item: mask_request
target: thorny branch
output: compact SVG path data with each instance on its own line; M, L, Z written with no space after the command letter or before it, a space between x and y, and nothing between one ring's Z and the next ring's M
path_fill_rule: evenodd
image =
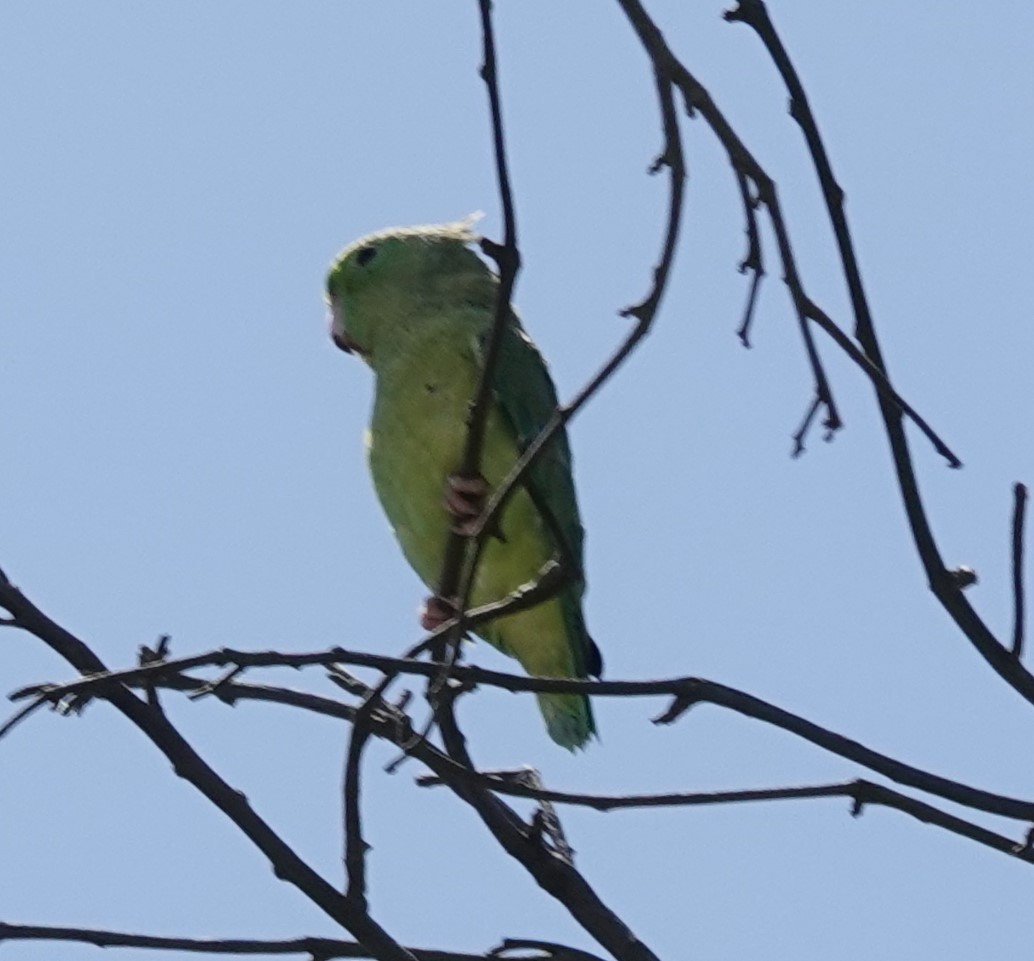
M509 319L510 303L520 265L515 212L506 157L490 0L479 0L483 45L482 77L488 90L496 168L504 222L504 243L500 245L484 241L481 247L494 258L500 271L493 322L485 342L482 366L468 416L464 450L456 473L463 478L479 478L485 430L492 399L492 381L498 357L500 338ZM367 845L361 834L359 802L362 752L368 736L367 711L353 728L346 759L344 796L345 858L350 897L365 899L365 857ZM464 559L468 554L469 536L454 529L448 535L437 594L444 599L454 598L463 589L455 619L434 640L432 650L437 661L450 664L457 656L466 621L464 614L477 561L475 557L464 577ZM445 675L427 687L435 717L452 752L462 759L466 752L461 733L452 718L449 698L438 696L447 681ZM389 675L375 693L379 697L390 682ZM475 537L475 546L484 536L480 531Z

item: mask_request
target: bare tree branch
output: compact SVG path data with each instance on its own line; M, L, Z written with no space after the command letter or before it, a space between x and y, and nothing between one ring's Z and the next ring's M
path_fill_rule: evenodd
M549 790L529 784L523 779L476 771L459 765L428 742L410 737L411 729L404 719L384 715L375 727L374 733L391 741L428 766L435 773L417 778L419 784L445 784L458 793L457 784L479 784L495 793L590 807L603 811L622 808L669 806L688 806L756 801L844 796L856 801L852 813L859 814L864 804L877 804L904 812L923 822L946 830L1025 861L1034 861L1034 846L1011 839L888 788L863 779L827 785L718 792L682 792L666 794L614 796L581 794ZM297 707L349 721L356 709L335 701L306 693L261 685L234 683L218 695L229 703L238 699L257 700ZM1003 810L1026 803L999 796L1004 808L989 813L1003 814ZM1005 815L1028 822L1021 809ZM949 800L958 800L942 793Z
M1034 828L1019 842L881 784L863 779L819 785L716 792L607 795L553 791L543 785L536 772L487 772L476 769L454 712L454 700L480 684L517 692L575 692L593 696L668 696L672 701L654 723L672 723L698 703L710 703L761 721L900 783L970 808L1028 823L1034 822L1034 802L995 794L905 764L743 691L693 676L644 681L586 681L519 676L458 664L465 630L553 597L571 575L572 559L564 554L544 566L534 581L489 604L467 611L482 550L502 511L523 477L574 416L616 372L650 331L668 284L680 230L687 170L676 98L690 116L700 113L726 151L743 203L747 249L738 269L751 276L738 335L747 347L765 269L757 208L766 210L813 380L809 407L793 438L796 457L820 415L828 440L843 425L812 329L818 326L870 381L875 389L912 535L932 591L973 645L1009 685L1034 705L1034 676L1022 666L1025 611L1023 548L1026 487L1015 484L1012 535L1014 626L1011 651L992 634L961 593L964 578L944 567L919 492L904 425L909 418L953 468L962 465L957 456L890 382L873 325L844 211L843 198L799 78L761 0L740 0L725 19L746 22L758 34L790 92L790 113L803 131L834 229L855 318L855 341L809 297L799 273L776 183L749 151L700 82L674 54L640 0L618 0L653 68L664 145L649 172L668 172L668 201L659 257L645 299L620 311L635 322L621 344L569 403L559 406L489 497L472 531L449 533L437 593L456 602L456 616L396 658L338 649L304 653L218 651L172 660L166 637L132 669L110 672L90 647L42 613L0 572L0 627L18 627L36 636L83 675L74 682L26 686L11 696L30 701L0 726L0 740L44 704L75 712L94 697L111 703L167 757L177 772L223 812L267 856L277 877L296 887L359 941L303 937L287 941L171 938L89 929L0 924L0 940L61 940L107 946L261 955L307 952L315 959L373 957L387 961L473 961L493 957L521 961L602 961L594 954L546 940L508 939L485 955L401 946L371 918L366 899L367 852L361 807L364 748L371 736L387 740L434 772L417 779L423 785L442 784L473 809L496 841L618 961L658 961L655 955L597 894L576 867L553 803L580 805L600 810L847 797L856 816L869 804L884 806L1024 861L1034 862ZM165 688L233 704L245 698L314 711L352 724L345 762L343 808L347 892L344 896L311 868L193 748L165 716L158 694ZM479 478L495 368L521 262L502 116L491 0L478 0L483 44L482 78L487 88L496 172L504 225L503 244L482 238L481 249L497 265L497 295L476 389L470 405L458 476ZM358 704L240 680L247 669L320 665ZM386 701L385 691L401 675L427 678L427 698L445 750L416 728L406 709L408 690L397 704ZM531 798L540 805L527 823L503 796ZM380 671L380 681L369 685L341 665L355 665ZM225 668L214 680L188 676L187 670Z
M116 931L104 929L12 924L0 922L0 941L51 941L88 944L101 948L116 947L139 948L219 955L274 956L304 953L322 961L331 961L336 958L362 959L376 957L359 943L311 936L280 940L169 937ZM509 938L483 955L444 950L412 947L407 948L417 961L489 961L500 958L524 961L602 961L597 956L576 948L542 940Z
M357 711L354 719L346 755L343 794L343 822L345 846L344 861L347 880L346 897L357 905L360 910L367 910L365 858L370 847L363 836L360 802L362 753L370 732L370 718L376 697L369 697Z
M0 739L10 733L16 726L41 707L48 703L47 698L38 698L17 711L2 725L0 725Z
M992 632L972 607L943 561L923 504L903 424L902 410L882 392L877 391L878 402L891 450L900 491L914 541L932 592L969 641L1006 683L1029 702L1034 704L1034 678ZM801 81L768 15L763 0L741 0L726 15L726 19L745 22L758 34L781 76L790 95L790 114L801 128L816 170L840 254L855 319L855 335L872 364L885 375L887 370L878 341L858 265L843 203L844 193L836 179Z
M754 216L753 209L756 204L763 204L768 212L784 271L784 280L791 295L815 382L815 401L828 412L823 422L829 433L842 426L832 399L827 381L806 321L813 321L829 334L871 381L884 400L910 416L952 468L962 463L926 422L891 387L884 371L846 338L836 325L807 295L797 269L784 216L779 203L774 182L735 132L706 89L669 48L661 32L638 0L617 0L657 69L680 89L689 113L699 111L723 147L739 182L748 224ZM755 196L743 190L742 177L755 185ZM796 447L803 447L803 436L799 430L795 437ZM811 414L802 426L807 427L813 418Z
M193 953L268 956L304 953L322 961L338 958L375 958L371 951L358 943L311 936L282 940L190 938L149 935L100 929L0 923L0 941L52 941L89 944L102 948L113 947L145 948L155 950L175 950ZM499 956L497 948L483 955L432 949L409 947L408 951L418 961L482 961ZM541 955L541 957L562 957L562 955ZM573 953L569 957L576 958L579 954Z
M656 961L656 957L600 898L572 864L540 842L535 833L501 800L479 786L457 776L452 790L475 810L503 848L527 869L538 884L566 907L575 919L620 961ZM277 876L294 883L336 919L338 915L365 930L375 923L354 902L338 893L308 867L251 809L245 799L218 778L163 718L166 728L155 732L151 720L138 724L169 758L180 772L215 802L273 861ZM426 757L431 752L429 743L413 734L407 718L365 689L361 692L371 709L370 724L379 724L398 745L415 756ZM81 641L71 639L86 652L82 665L68 658L79 669L94 672L92 694L109 700L136 723L136 715L121 706L126 699L147 711L146 707L106 671L103 665ZM50 645L52 633L68 634L20 595L10 597L11 590L0 589L0 606L11 611L27 629ZM388 658L379 663L365 662L394 675L404 664L419 668L411 673L433 676L441 664ZM227 701L239 684L233 680L211 687L204 682L176 677L175 686L207 686L211 694ZM158 687L166 683L154 664L136 669L136 682ZM445 766L438 757L433 769L450 774L451 757ZM338 714L353 721L356 709ZM333 664L342 661L336 654L324 663ZM394 958L385 951L376 957ZM370 941L356 935L361 942L370 946ZM371 945L371 949L381 953L381 947Z
M492 402L492 382L497 362L501 335L510 317L510 304L521 262L517 241L516 217L506 155L491 11L491 0L478 0L483 42L483 60L481 71L489 96L494 154L504 225L504 239L502 245L484 241L481 248L497 262L499 279L493 323L485 343L481 369L467 424L467 436L458 472L463 477L479 477L481 456L487 419ZM453 597L460 588L463 562L469 537L453 530L448 540L438 592L444 598Z
M470 687L485 685L515 692L557 693L582 693L592 696L669 696L674 699L655 723L671 723L697 703L710 703L775 726L897 782L975 809L1019 820L1034 822L1034 803L985 791L910 766L738 689L705 679L686 677L641 681L556 679L508 674L471 665L456 665L452 677ZM35 685L15 693L11 698L43 697L54 702L95 685L102 687L118 679L159 683L165 668L165 676L176 676L186 666L239 664L244 667L326 665L340 663L374 668L389 674L433 677L440 667L434 662L416 661L333 648L327 651L292 653L234 651L226 649L166 663L59 685Z
M659 74L654 74L664 133L664 146L649 170L654 174L665 168L669 169L669 194L668 213L659 261L653 271L653 285L641 301L622 310L621 315L635 318L637 322L626 338L599 370L569 403L558 408L534 440L526 449L503 482L493 493L476 527L476 549L479 549L485 531L489 530L525 473L541 455L554 436L567 424L617 371L650 330L667 286L673 262L682 216L686 170L677 116L670 86Z
M1014 488L1014 505L1012 529L1012 572L1014 605L1012 654L1017 658L1022 657L1025 628L1025 591L1023 565L1024 551L1024 524L1027 499L1027 487L1021 483L1015 483Z
M815 396L810 403L806 412L799 426L792 436L793 444L790 456L797 458L805 452L805 439L815 418L821 409L822 403L819 397Z
M584 951L551 942L538 940L508 938L490 952L494 958L507 959L507 961L603 961L599 957ZM530 951L536 952L533 954L526 953ZM514 953L520 951L519 955Z
M857 817L868 803L898 810L926 823L949 831L1001 852L1034 863L1034 851L1014 840L887 787L864 779L810 786L707 792L682 792L624 795L600 795L566 792L531 786L518 779L481 771L477 776L494 792L537 800L592 808L601 812L660 807L687 807L763 801L845 797L853 801L852 814ZM418 785L431 787L446 783L437 775L424 775L417 778Z
M797 315L799 328L813 376L815 396L826 412L823 425L832 433L841 427L841 422L826 374L814 343L814 339L807 321L800 285L791 282L797 275L793 253L779 207L774 183L754 160L717 108L707 91L673 54L656 25L638 0L617 0L654 65L655 72L667 83L676 85L682 93L686 108L690 115L699 110L727 150L737 176L746 176L755 183L758 199L769 211L788 285ZM749 218L750 200L744 199Z
M293 885L361 942L381 961L413 961L413 956L398 944L364 911L360 911L302 859L255 811L242 793L232 788L200 756L173 726L161 711L137 698L126 687L109 682L98 693L128 719L168 758L177 774L189 782L230 819L269 860L277 877ZM82 673L99 674L108 673L106 667L89 646L45 615L0 571L0 604L18 623Z
M744 173L737 171L736 175L745 214L746 222L747 251L738 268L740 273L751 272L751 277L746 304L740 326L736 332L744 347L750 347L750 331L761 283L765 273L762 250L756 212L757 198L752 195L748 179Z

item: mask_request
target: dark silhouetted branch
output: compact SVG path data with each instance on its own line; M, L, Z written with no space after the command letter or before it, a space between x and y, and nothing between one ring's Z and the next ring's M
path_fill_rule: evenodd
M690 113L699 112L722 145L738 180L748 223L755 217L753 209L757 204L765 205L777 244L785 281L793 302L815 384L815 400L827 411L823 423L829 433L842 426L807 323L813 320L828 333L866 375L883 398L911 418L951 466L956 467L962 463L925 421L891 387L880 365L871 362L816 305L807 295L795 262L784 215L779 203L774 182L736 133L704 87L669 48L661 32L638 0L617 0L657 70L678 87ZM755 193L743 189L743 180L754 185ZM802 447L804 438L798 433L795 443Z
M653 284L642 301L622 309L621 314L635 319L636 324L621 344L597 372L567 404L558 408L534 440L526 449L503 482L493 493L477 525L476 536L482 537L498 516L524 474L541 455L556 433L566 425L616 372L650 331L668 283L678 238L684 201L685 165L677 116L670 85L657 73L655 79L664 135L664 146L649 170L652 174L667 168L669 172L669 199L660 257L653 271Z
M992 632L966 599L959 584L944 563L923 504L903 423L903 410L882 392L877 390L878 402L891 450L896 476L914 542L932 591L957 626L1000 677L1030 703L1034 704L1034 678ZM744 22L757 33L773 61L790 94L790 113L801 129L816 171L839 251L855 320L855 335L870 362L886 377L887 371L864 289L843 202L844 192L837 181L803 86L762 0L741 0L726 15L727 20Z
M605 904L574 866L559 853L543 844L533 829L497 797L468 776L469 770L416 733L404 712L374 696L374 690L351 677L348 689L369 707L370 730L426 764L447 781L456 795L472 807L506 852L522 864L541 887L563 904L583 927L620 961L656 961L656 957ZM153 664L146 669L134 669L136 683L187 691L200 690L229 704L243 698L293 706L353 722L361 709L311 694L230 680L218 686L176 673L161 674ZM432 662L383 657L370 660L364 653L358 660L389 675L405 673L432 678L442 665ZM335 664L349 662L348 652L337 648L327 656L287 655L278 660L271 652L264 652L260 659L267 665ZM105 690L115 684L114 675L105 674L92 679L97 690ZM468 667L456 667L457 674L468 672Z
M628 795L599 795L565 792L530 786L518 779L497 776L490 772L481 772L478 776L493 791L506 795L530 798L538 801L589 807L602 812L659 807L688 807L766 801L845 797L853 801L852 815L858 816L867 803L902 811L923 822L946 830L1001 852L1034 863L1034 852L1018 842L887 787L864 779L810 786L707 792L680 792ZM435 786L447 783L437 775L424 775L416 779L421 786Z
M1012 653L1017 658L1022 657L1025 628L1025 593L1023 563L1024 553L1024 524L1028 491L1025 485L1017 482L1014 486L1014 505L1012 529L1012 573L1014 608Z
M649 795L605 796L553 791L538 786L522 776L475 771L461 766L427 741L414 737L405 715L385 711L374 715L373 733L395 744L426 765L434 774L417 778L421 784L446 784L463 799L463 788L477 785L492 792L564 804L575 804L600 810L668 806L686 806L842 796L854 799L858 814L862 805L871 803L899 810L925 822L1026 861L1034 861L1034 849L886 787L863 779L830 785L717 792L685 792ZM235 683L215 693L230 704L239 699L262 701L300 708L348 721L354 717L355 708L316 695L261 685ZM993 800L994 804L969 806L1028 822L1033 804L1005 797L985 794L982 800ZM959 799L943 787L955 784L876 755L889 765L904 768L920 789L929 791L929 785L918 781L933 777L942 790L933 792L954 802ZM853 760L872 757L874 753L852 742L845 742L864 754L855 757L844 751L836 752ZM975 790L964 785L953 785L961 789L960 798Z
M329 961L336 958L362 959L378 957L361 944L328 938L306 937L282 940L185 938L160 936L87 928L7 924L0 921L0 941L49 941L88 944L98 947L126 947L220 955L274 956L281 955L308 954L311 958ZM410 947L408 951L416 961L485 961L497 955L493 952L476 954Z
M984 791L907 765L745 692L707 679L688 677L641 681L556 679L524 676L489 670L473 665L456 665L452 677L469 687L484 685L515 692L558 693L582 693L592 696L669 696L674 699L656 723L671 723L697 703L711 703L772 725L807 740L821 748L862 765L897 782L987 813L1034 822L1034 803ZM82 692L84 684L107 685L115 678L135 677L136 683L160 683L163 667L167 676L176 676L185 664L195 667L202 663L219 666L236 663L246 666L292 666L344 664L373 668L385 673L433 677L441 666L433 662L403 659L335 648L326 651L296 653L220 651L93 679L61 685L35 685L18 692L11 697L41 697L57 701L71 693Z
M483 60L480 73L488 91L495 162L503 216L504 238L502 245L484 241L481 246L497 263L499 280L492 326L485 343L481 368L467 423L466 439L460 464L457 471L462 477L479 477L486 424L492 401L492 381L498 357L501 334L509 320L512 295L521 263L517 239L516 217L506 156L490 0L478 0L483 40ZM469 537L453 530L448 539L438 593L444 598L454 597L459 589L464 557Z
M750 329L753 319L761 282L765 274L762 250L756 212L757 200L752 196L748 179L742 172L737 172L736 176L741 195L746 222L747 251L739 266L740 273L750 272L751 276L746 304L740 326L736 332L744 347L750 347Z
M492 951L492 957L509 961L603 961L598 956L581 950L547 941L528 939L519 939L507 938Z
M95 694L108 701L140 730L169 760L177 774L189 782L230 819L269 860L277 877L293 885L368 948L379 961L413 961L413 956L398 944L365 912L360 911L314 870L256 813L242 793L232 788L209 766L155 706L142 701L123 685L108 681ZM89 646L45 615L0 571L0 606L25 630L32 634L83 674L107 674L106 667Z

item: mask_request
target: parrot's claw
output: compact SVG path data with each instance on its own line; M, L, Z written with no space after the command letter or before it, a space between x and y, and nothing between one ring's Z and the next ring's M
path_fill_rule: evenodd
M454 519L453 531L468 537L474 533L488 492L488 484L482 476L468 477L453 473L447 478L445 486L444 507Z
M435 595L428 598L421 611L420 622L422 629L428 632L432 632L436 630L448 621L456 617L457 611L457 599L448 599Z
M478 524L485 505L489 489L486 480L479 475L475 477L467 477L457 474L452 474L446 479L444 503L445 510L455 519L451 529L456 533L465 536L474 536L478 531ZM506 542L506 538L503 534L497 514L487 529L487 533L501 542Z

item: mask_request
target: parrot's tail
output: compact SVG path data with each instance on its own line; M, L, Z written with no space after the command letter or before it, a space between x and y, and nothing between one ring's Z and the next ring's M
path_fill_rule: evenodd
M538 694L538 701L550 737L558 744L572 751L585 747L590 738L597 732L589 698L579 694Z

